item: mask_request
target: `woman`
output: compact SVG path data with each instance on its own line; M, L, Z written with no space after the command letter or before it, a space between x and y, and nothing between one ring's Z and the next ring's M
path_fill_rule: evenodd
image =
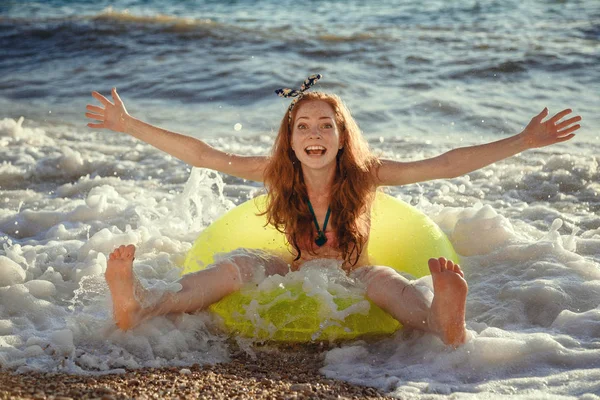
M547 120L548 109L535 116L521 134L488 144L455 149L434 158L413 162L379 160L371 153L352 116L337 96L307 91L322 76L314 75L306 80L300 90L282 89L277 92L282 96L295 98L282 120L271 156L242 156L218 151L200 140L155 127L129 116L116 90L112 89L113 103L97 92L91 93L103 106L88 105L86 117L98 121L87 126L127 133L196 167L208 168L249 180L264 182L268 190L266 217L270 223L285 234L290 244L290 254L282 256L255 250L240 249L216 262L210 268L181 277L182 290L165 294L154 305L143 307L137 299L145 294L136 283L132 268L135 246L121 246L110 255L105 276L112 295L114 318L123 331L134 327L147 318L174 312L190 312L203 309L252 280L258 268L264 268L265 276L296 270L312 260L325 258L338 260L351 277L365 283L367 297L403 324L435 334L446 344L457 346L466 341L465 305L468 288L463 273L457 264L443 258L428 260L435 292L431 303L401 275L389 267L369 265L365 249L369 237L370 209L376 188L380 186L402 185L435 179L457 177L531 148L540 147L572 139L581 119L578 115L561 122L572 110L564 110Z

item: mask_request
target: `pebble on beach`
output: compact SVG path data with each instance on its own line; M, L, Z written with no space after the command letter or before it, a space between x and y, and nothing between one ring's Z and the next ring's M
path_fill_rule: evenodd
M291 346L291 348L258 348L251 354L241 351L233 355L231 362L213 365L194 365L186 368L172 367L168 368L131 370L123 374L95 376L83 376L46 373L13 374L5 371L0 372L0 399L51 399L58 400L96 398L101 399L165 399L184 398L217 399L389 399L374 388L357 386L344 382L328 379L319 373L323 358L323 351L317 347L305 346Z

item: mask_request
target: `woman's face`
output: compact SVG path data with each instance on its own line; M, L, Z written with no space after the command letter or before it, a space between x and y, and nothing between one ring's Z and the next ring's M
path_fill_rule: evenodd
M320 100L309 100L301 103L296 113L292 128L291 146L296 156L303 166L315 169L320 169L328 167L335 166L336 158L338 152L342 147L339 130L336 122L334 109L327 102Z

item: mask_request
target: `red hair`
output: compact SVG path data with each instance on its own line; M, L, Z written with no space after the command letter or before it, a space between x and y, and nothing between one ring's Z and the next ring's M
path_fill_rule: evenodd
M303 238L313 238L315 233L313 226L313 219L306 202L308 195L300 163L291 147L291 131L296 114L302 103L314 100L324 101L332 107L340 134L340 143L343 148L337 153L337 167L330 195L331 223L335 227L338 246L344 260L344 267L349 269L356 265L368 239L370 224L370 207L373 200L375 184L372 169L379 166L379 161L372 153L358 126L347 108L338 96L317 92L306 92L293 108L290 122L289 113L284 114L272 151L270 161L264 172L264 181L268 191L267 207L265 212L268 223L287 236L290 243L296 251L296 260L301 258L301 250L298 244L304 242Z

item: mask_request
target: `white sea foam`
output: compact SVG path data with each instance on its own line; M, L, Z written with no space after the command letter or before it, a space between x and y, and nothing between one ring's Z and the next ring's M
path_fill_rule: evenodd
M468 253L461 253L461 262L470 287L467 308L467 327L474 335L467 344L454 351L444 347L439 340L428 335L416 334L408 341L400 335L377 343L357 342L329 352L322 372L329 377L347 380L356 384L371 385L405 398L430 398L435 395L448 395L455 392L470 393L476 398L485 394L486 398L512 394L534 398L574 398L577 393L600 393L597 378L600 374L600 344L597 338L600 321L600 265L568 249L564 245L576 242L576 238L559 235L560 223L555 224L547 234L535 241L519 238L508 221L492 210L485 211L486 206L460 210L444 209L434 217L437 223L446 228L458 251L467 248Z
M209 313L155 318L128 332L118 331L112 323L110 297L103 277L107 254L118 245L133 243L137 246L135 270L142 283L156 292L176 290L180 264L199 231L236 204L260 190L255 184L197 169L189 171L185 165L149 147L118 135L80 132L68 127L39 127L30 121L0 120L0 186L0 366L19 371L62 371L71 373L98 374L148 366L184 366L228 360L228 347ZM467 325L473 338L464 346L454 351L429 334L402 332L386 340L349 342L327 353L323 373L328 376L378 388L402 398L434 398L452 394L458 398L491 398L517 394L522 398L598 398L600 371L600 220L595 199L600 192L597 153L594 148L567 156L538 150L463 177L389 189L391 194L410 202L434 218L458 250L470 289L467 308ZM385 139L386 155L405 160L412 146L428 149L412 156L440 153L447 144L424 145L422 141ZM263 136L250 139L213 140L211 144L226 150L254 154L266 153L271 136ZM308 283L307 289L327 302L327 293L315 289L326 277L328 269L306 269L285 279ZM278 285L282 277L271 277L261 285ZM429 288L432 283L426 277L419 282ZM334 285L345 287L339 275Z

